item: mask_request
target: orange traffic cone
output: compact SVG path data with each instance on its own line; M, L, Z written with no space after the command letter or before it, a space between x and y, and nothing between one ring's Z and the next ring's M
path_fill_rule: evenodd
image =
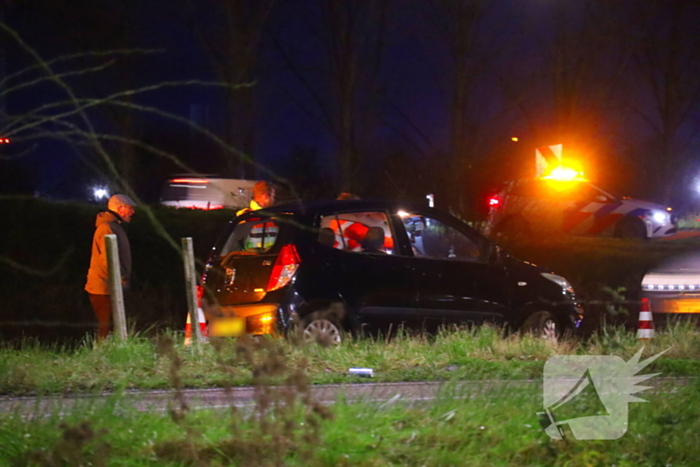
M208 334L208 330L206 321L203 313L200 307L197 309L198 321L203 342L207 341ZM192 326L190 313L188 313L185 328L185 336L184 345L191 345L192 339Z
M637 335L638 339L649 339L654 337L654 330L653 319L651 309L650 302L648 298L642 298L641 303L639 315L639 321Z

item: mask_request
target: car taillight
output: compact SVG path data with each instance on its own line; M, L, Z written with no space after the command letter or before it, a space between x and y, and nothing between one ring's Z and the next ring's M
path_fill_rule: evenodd
M273 267L272 272L267 287L268 292L281 288L288 284L294 276L300 264L300 259L296 248L293 244L288 244L283 246Z
M493 196L489 198L488 203L489 207L495 207L499 206L501 201L500 200L498 197L494 196Z

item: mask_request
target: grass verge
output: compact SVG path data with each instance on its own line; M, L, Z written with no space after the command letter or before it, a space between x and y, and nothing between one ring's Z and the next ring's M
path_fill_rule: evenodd
M0 348L0 394L18 395L170 388L172 371L168 354L162 351L162 341L173 342L181 361L177 373L181 387L197 388L252 385L255 381L251 369L256 359L265 358L270 351L265 343L274 342L278 361L295 368L302 363L311 384L354 382L364 380L347 374L350 367L374 368L375 381L470 380L540 378L545 360L554 355L617 355L628 361L643 345L645 357L670 349L649 368L666 376L697 376L700 372L700 334L694 325L678 321L657 333L657 338L642 342L632 333L621 327L607 328L585 340L565 340L555 343L527 336L513 335L504 338L500 330L492 327L446 331L432 338L401 335L388 341L359 340L347 342L337 347L325 347L317 345L295 346L283 340L261 339L257 341L244 339L221 340L197 349L181 345L182 334L169 334L156 339L135 336L123 344L111 339L97 345L89 341L77 348L47 347L28 341L18 348ZM241 355L248 355L248 360L241 360Z
M630 403L628 432L616 440L551 440L539 425L536 413L542 410L541 394L533 390L505 390L474 394L453 392L448 385L436 400L418 403L407 403L396 397L384 402L338 402L329 407L312 409L300 396L272 399L259 398L256 407L249 412L225 409L180 413L143 413L122 405L117 395L101 406L91 404L61 416L56 413L31 419L17 415L6 415L0 418L0 465L218 466L222 465L361 466L433 466L456 465L485 466L658 466L695 466L700 455L700 385L678 388L674 393L657 393L644 396L650 403Z

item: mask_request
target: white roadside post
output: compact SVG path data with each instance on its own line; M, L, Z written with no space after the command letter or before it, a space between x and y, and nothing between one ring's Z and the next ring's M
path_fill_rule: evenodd
M187 294L189 319L193 330L194 342L196 344L202 342L202 337L200 325L196 289L196 275L193 248L193 242L191 237L181 238L183 254L183 259Z
M119 340L125 341L127 337L127 331L124 304L123 292L117 238L115 234L107 234L105 237L109 278L109 285L114 326L114 330Z

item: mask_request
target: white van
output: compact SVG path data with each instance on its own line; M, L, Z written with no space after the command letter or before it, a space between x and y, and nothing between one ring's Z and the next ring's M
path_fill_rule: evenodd
M190 176L173 177L166 182L161 193L160 204L181 208L191 208L208 210L225 208L238 209L248 206L252 197L252 189L256 182L255 180L217 178Z

